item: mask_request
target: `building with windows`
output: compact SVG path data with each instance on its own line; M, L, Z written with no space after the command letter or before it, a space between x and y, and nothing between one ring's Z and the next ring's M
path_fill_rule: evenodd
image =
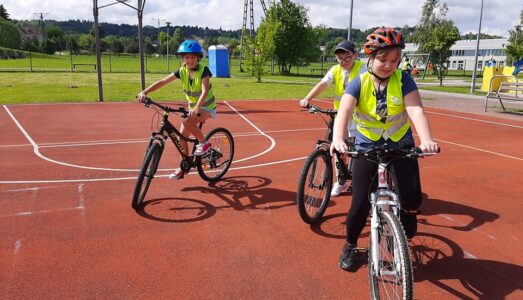
M506 57L504 50L508 42L508 39L484 39L479 42L477 70L482 70L485 65L489 64L493 66L506 66ZM473 70L474 62L474 58L476 50L477 40L459 40L450 49L452 53L448 61L448 70ZM421 59L420 55L417 51L417 45L412 43L407 43L403 53L408 57L417 57ZM422 69L425 66L421 66Z

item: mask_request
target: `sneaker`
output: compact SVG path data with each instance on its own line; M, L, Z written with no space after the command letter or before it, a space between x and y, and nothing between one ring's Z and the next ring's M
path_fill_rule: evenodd
M338 196L344 191L349 188L349 184L346 182L340 185L337 181L336 181L332 188L331 192L331 196L333 197L337 197Z
M357 250L355 246L350 244L346 242L343 248L342 253L340 256L339 262L339 266L343 269L347 271L356 271L354 270L355 262L355 257L357 253Z
M183 179L184 175L184 173L181 168L176 168L178 169L175 169L173 173L169 175L169 179Z
M210 150L211 146L211 144L210 143L206 141L207 142L199 143L196 147L196 149L194 153L195 156L201 156L208 152Z

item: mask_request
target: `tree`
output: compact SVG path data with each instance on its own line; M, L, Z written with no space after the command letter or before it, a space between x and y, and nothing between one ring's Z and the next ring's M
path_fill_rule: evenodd
M65 36L66 49L72 54L76 55L79 54L80 50L79 40L79 36L75 34L69 34Z
M264 73L267 62L274 55L275 47L275 37L278 30L280 29L281 23L274 18L274 15L268 14L268 18L262 20L258 28L256 36L247 40L245 52L246 62L247 67L252 71L253 75L257 78L257 82L261 82L261 78Z
M6 10L4 6L0 4L0 18L2 18L9 21L10 19L9 20L9 15Z
M35 37L31 38L27 38L23 40L22 40L20 48L22 50L32 52L38 52L40 48L40 44L39 40Z
M506 47L505 51L507 55L507 62L513 63L523 58L523 9L520 13L520 23L516 26L514 30L510 30L509 33L508 45Z
M314 32L307 15L307 9L302 5L293 3L289 0L281 0L270 7L267 13L272 16L274 20L281 24L275 34L275 50L274 52L282 74L290 74L290 69L294 66L307 64L315 60L319 55L318 43Z
M21 35L16 26L9 21L0 18L0 47L4 47L14 49L19 49L21 42Z
M91 53L94 53L94 48L95 38L90 34L80 34L78 38L78 42L80 49Z
M446 4L440 5L439 0L426 0L423 6L421 19L412 38L413 42L418 44L418 53L431 53L431 60L434 66L434 70L440 81L440 86L442 86L443 80L446 75L448 64L447 62L451 54L450 48L460 38L459 31L452 21L445 19L448 8Z
M55 52L60 51L66 49L66 43L63 31L59 27L54 25L50 25L45 28L44 33L44 39L41 46L44 53L50 54L54 54Z

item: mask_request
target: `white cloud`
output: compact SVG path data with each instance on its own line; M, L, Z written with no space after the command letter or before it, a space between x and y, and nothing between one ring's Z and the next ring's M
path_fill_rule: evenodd
M143 20L145 25L157 26L156 18L168 20L174 25L192 25L211 28L240 29L242 25L243 9L244 1L236 0L146 0L145 12ZM384 25L402 27L406 25L415 26L419 20L424 0L367 0L363 1L353 0L353 14L352 27L364 30L373 27ZM46 12L45 19L65 20L72 19L93 20L93 2L89 0L75 1L35 0L3 0L3 4L13 19L38 19L35 13ZM520 12L523 8L522 0L489 0L484 2L482 26L482 33L505 35L518 24ZM308 15L313 26L324 25L337 28L345 28L349 27L350 2L346 0L292 0L303 5L309 9ZM448 16L456 25L462 33L477 32L479 24L480 0L446 0L439 3L447 3L449 8ZM99 22L137 24L137 12L121 4L100 9ZM254 12L256 23L256 27L263 13L260 2L255 0ZM99 6L115 2L113 0L98 0ZM130 0L130 4L136 7L138 0ZM264 0L267 5L270 1Z

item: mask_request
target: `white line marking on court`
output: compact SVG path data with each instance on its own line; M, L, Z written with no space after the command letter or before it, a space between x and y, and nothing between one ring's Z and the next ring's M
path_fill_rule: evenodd
M17 240L14 245L14 249L13 253L15 256L19 253L22 246L22 244L21 240Z
M136 169L120 169L104 168L100 168L84 166L76 165L58 161L51 159L45 156L40 153L38 145L36 143L14 116L8 108L4 104L4 108L7 112L13 121L31 144L33 147L33 151L35 155L42 159L55 164L71 167L92 170L98 170L115 171L136 172Z
M426 112L432 114L445 116L449 117L462 119L485 123L497 125L516 128L523 129L523 126L516 125L486 120L473 118L450 114L437 112L429 111L425 109Z
M66 180L68 179L60 180L23 180L15 181L17 180L9 181L0 181L0 184L17 184L40 183L71 183L94 182L115 181L132 180L136 180L136 176L131 177L126 177L106 178L84 179L74 179ZM305 157L301 157L271 162L258 164L246 166L238 167L230 167L229 171L239 170L260 167L268 166L278 164L291 162L299 160L303 160L307 158L307 156L303 156ZM169 173L164 175L155 175L155 178L169 177ZM197 172L192 172L188 174L191 175L197 174Z
M84 195L83 190L84 184L82 183L83 184L79 184L77 190L78 190L79 198L79 203L77 207L79 209L81 209L81 214L83 215L85 213L84 208L85 208L84 201Z
M249 124L257 131L262 135L269 139L271 142L271 146L264 151L253 156L234 161L234 163L237 163L255 158L263 155L273 150L276 144L275 140L270 136L261 130L252 122L243 115L231 105L226 101L222 101L230 108L235 112Z
M38 144L38 148L57 148L66 147L102 145L123 144L145 143L149 140L141 138L142 139L132 139L110 140L83 141L73 142L47 143ZM268 134L273 133L287 133L296 132L313 131L326 130L322 126L317 128L310 128L292 129L278 130L264 131ZM261 133L252 131L253 132L235 133L233 135L234 138L241 137L259 136L262 135ZM33 146L28 143L25 144L0 145L0 148L23 147Z
M70 207L72 208L58 209L41 210L35 211L24 211L12 214L4 215L0 215L0 218L2 218L17 217L22 216L30 216L38 214L44 214L60 212L72 211L77 210L82 210L83 212L83 209L78 207Z
M461 144L443 140L439 139L434 139L437 141L444 143L462 147L465 148L474 150L491 154L507 158L523 161L523 158L507 155L500 153L482 149L474 147Z

